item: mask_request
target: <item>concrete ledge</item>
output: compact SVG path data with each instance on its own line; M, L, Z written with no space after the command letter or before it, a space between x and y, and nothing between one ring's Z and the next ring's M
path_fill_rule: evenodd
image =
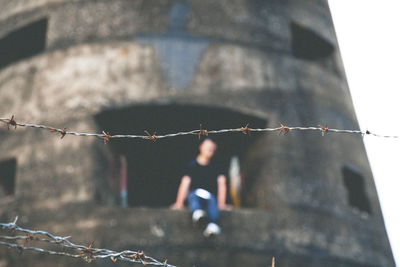
M359 253L369 260L361 266L389 266L376 255L383 253L376 247L371 247L369 251L365 251L365 244L357 244L358 240L348 240L347 233L349 223L334 215L307 213L307 211L298 212L294 210L281 212L244 209L221 213L220 223L222 227L222 235L210 240L203 237L200 230L193 227L188 210L176 211L164 209L130 208L109 208L88 204L78 205L78 204L62 207L62 212L48 212L37 210L31 213L21 214L20 223L23 227L46 230L62 236L71 235L71 240L78 243L88 244L91 240L95 242L96 247L112 248L117 250L130 249L142 249L148 254L161 259L168 258L169 263L181 266L265 266L274 255L280 262L280 266L291 266L300 259L306 265L296 264L296 266L321 266L321 260L328 266L357 266ZM44 261L56 263L60 266L67 266L71 263L82 266L86 263L53 256L40 256L28 253L22 257L12 253L7 255L10 260L27 261L30 266L38 266ZM364 232L372 233L373 229L368 229L368 225L357 225L353 222L353 227L365 227ZM12 219L3 213L2 221ZM95 264L103 267L103 262L99 261ZM31 264L38 261L38 265Z

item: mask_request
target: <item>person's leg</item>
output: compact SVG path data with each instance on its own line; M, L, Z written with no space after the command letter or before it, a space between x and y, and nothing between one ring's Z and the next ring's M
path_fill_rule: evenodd
M207 211L209 219L210 222L208 224L203 233L204 237L209 237L213 236L218 235L222 232L221 231L220 227L217 225L217 221L219 216L219 211L216 198L212 195L207 201Z
M207 214L209 218L210 222L215 223L217 222L219 215L219 211L217 203L217 201L214 195L210 195L212 196L210 198L206 200L207 206Z
M187 198L189 209L191 210L192 214L192 219L195 224L199 224L203 223L205 218L206 218L206 214L202 207L202 199L197 195L193 192L191 192Z
M202 209L201 203L201 199L192 191L193 192L190 192L187 198L188 205L190 210L193 212L197 210Z

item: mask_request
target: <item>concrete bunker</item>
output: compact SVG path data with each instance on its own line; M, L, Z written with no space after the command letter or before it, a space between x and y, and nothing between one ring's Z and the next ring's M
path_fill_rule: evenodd
M127 173L127 205L132 206L165 207L174 202L183 170L187 163L196 156L199 142L198 136L189 135L163 139L159 139L155 142L139 139L113 139L108 147L114 161L108 164L109 174L109 180L114 192L121 191L117 189L121 184L121 173ZM138 134L143 135L145 130L152 134L156 131L157 135L200 129L200 124L207 130L231 128L239 128L248 124L254 128L265 127L267 123L265 119L229 109L206 106L170 104L172 105L137 105L119 109L105 110L98 114L95 118L101 130L112 130L111 134ZM240 162L244 164L248 152L261 133L253 133L249 136L239 132L211 136L217 141L219 147L215 159L228 171L232 156L237 156Z

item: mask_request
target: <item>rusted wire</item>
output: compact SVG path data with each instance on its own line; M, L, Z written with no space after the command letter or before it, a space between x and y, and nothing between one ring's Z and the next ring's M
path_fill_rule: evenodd
M167 261L161 262L147 255L142 251L138 251L126 250L119 252L107 249L102 249L93 247L93 242L88 246L76 244L69 240L70 236L63 237L57 236L45 231L35 230L31 230L20 227L16 224L18 217L13 222L7 223L0 223L0 227L1 231L11 231L13 236L4 235L0 235L0 246L4 246L16 249L20 252L28 250L51 255L56 255L82 259L88 262L100 259L109 259L115 262L118 260L141 264L144 265L150 265L170 267L176 267L173 265L167 264ZM37 246L26 246L26 243L31 241L44 242L52 244L58 248L58 250L51 250ZM13 234L22 233L26 235L15 235ZM23 242L23 245L19 244L18 241Z
M162 135L156 135L156 131L152 134L145 130L146 135L134 135L130 134L126 135L118 134L112 135L104 131L101 133L91 133L68 131L67 128L57 128L49 126L37 124L16 122L13 115L10 119L4 118L0 118L0 122L6 123L8 130L11 124L16 130L17 126L41 129L59 133L63 139L66 135L71 135L85 137L96 137L102 139L106 145L112 139L120 139L124 138L133 139L143 139L155 141L159 139L190 135L194 135L199 137L203 136L207 136L210 134L220 134L236 132L245 134L249 134L252 132L278 132L279 135L286 135L292 131L320 131L323 137L326 133L349 134L355 134L363 136L368 135L378 137L399 139L400 135L382 135L373 133L368 130L364 131L359 130L341 129L328 128L327 126L318 125L318 127L304 127L288 126L281 123L279 127L271 128L250 128L248 123L245 127L215 130L204 130L200 124L200 129L188 131L183 131Z

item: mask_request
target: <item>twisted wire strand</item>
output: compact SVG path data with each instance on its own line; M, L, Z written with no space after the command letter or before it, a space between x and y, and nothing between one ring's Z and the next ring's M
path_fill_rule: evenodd
M119 252L107 249L96 248L92 247L93 242L88 246L73 243L69 240L70 236L63 237L57 236L45 231L25 229L16 224L18 217L13 222L7 223L0 223L0 228L3 230L10 230L14 233L16 232L25 233L25 236L18 235L16 236L0 235L0 245L16 249L21 252L27 250L53 255L65 256L75 258L81 258L89 262L98 259L110 259L114 262L118 260L146 265L150 265L170 267L176 267L173 265L167 264L167 261L161 262L151 257L146 255L141 251L126 250ZM51 243L60 247L61 248L67 248L74 251L73 252L69 252L45 249L40 247L26 246L15 243L20 240L24 240L24 242L34 241Z
M200 124L200 129L188 131L183 131L161 135L152 135L146 131L146 135L120 134L111 135L104 131L101 133L87 133L83 132L69 131L65 128L62 129L44 125L28 123L20 123L15 121L13 115L10 119L4 118L0 118L0 121L6 124L8 128L12 127L17 128L17 126L22 127L27 127L41 129L61 134L61 138L67 135L71 135L83 137L96 137L102 139L106 143L112 139L120 139L124 138L135 139L157 140L158 139L169 138L188 135L199 135L197 136L212 134L221 134L233 132L241 132L245 134L252 132L279 132L279 134L286 134L291 131L319 131L323 135L327 132L345 134L357 134L362 136L369 135L382 138L390 138L399 139L400 135L382 135L371 132L367 130L366 131L346 129L337 129L320 126L316 127L312 126L310 127L286 126L280 123L280 127L270 128L251 128L247 125L243 127L226 129L212 130L208 130L202 129Z

